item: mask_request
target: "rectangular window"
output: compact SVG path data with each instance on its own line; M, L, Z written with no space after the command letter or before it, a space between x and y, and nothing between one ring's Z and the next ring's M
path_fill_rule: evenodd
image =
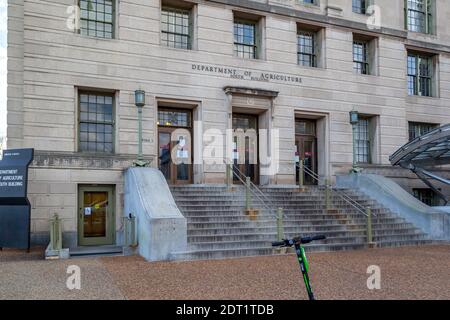
M364 41L354 41L353 44L353 67L355 72L359 74L369 74L369 65L368 58L369 60L368 47L368 43Z
M368 0L353 0L352 3L352 8L353 12L361 14L366 14L367 6L367 4Z
M427 123L409 122L409 141L411 141L423 135L424 135L438 127L440 125Z
M432 92L433 66L432 57L425 56L413 54L408 54L407 68L408 78L408 94L411 95L428 96L432 96Z
M303 3L314 4L315 2L315 0L302 0Z
M317 67L316 59L315 46L315 34L311 32L299 31L297 36L298 42L297 54L298 56L298 64L304 66Z
M189 10L180 9L164 7L163 6L161 14L161 41L163 45L174 48L191 49L191 15Z
M432 33L432 21L434 0L406 0L406 16L407 30L415 32L428 33Z
M413 189L413 193L416 198L422 202L429 206L436 206L439 202L439 201L435 193L430 189Z
M83 35L109 39L113 38L114 4L114 0L79 0L80 10L80 34Z
M358 163L370 163L371 156L370 153L370 139L369 124L370 120L367 118L360 118L356 127L355 144L356 142L356 159Z
M158 110L158 120L157 124L160 126L175 127L183 127L188 128L192 127L191 112L185 110L169 109L171 108L165 109L163 108Z
M235 18L234 25L234 50L235 56L243 58L252 59L257 59L257 42L256 35L257 23L236 19Z
M94 152L111 153L114 151L113 144L114 124L113 109L113 94L87 93L79 93L79 151Z

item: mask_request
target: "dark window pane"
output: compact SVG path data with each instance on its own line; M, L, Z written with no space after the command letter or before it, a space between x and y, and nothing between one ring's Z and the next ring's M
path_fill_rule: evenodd
M112 38L113 16L112 17L113 7L113 1L101 0L80 0L80 32L82 35L86 35L98 37L103 38ZM109 32L105 32L106 29Z
M256 59L256 23L252 22L246 22L238 20L235 20L234 25L234 48L235 56L243 58L252 59Z
M426 33L431 31L429 27L431 25L432 17L432 0L407 0L407 29L410 31Z
M433 64L432 57L420 55L421 54L409 54L407 61L408 85L408 95L432 96Z
M161 43L166 46L185 49L190 49L190 36L191 38L190 29L191 19L189 11L175 8L164 7L161 12Z
M80 151L101 152L112 152L112 143L113 139L112 134L113 130L112 115L112 96L103 94L92 94L88 95L84 94L80 94L80 122L79 127L80 133L79 137L80 141ZM111 148L105 148L105 141L111 144ZM81 112L82 109L87 109L88 112ZM106 132L108 136L105 135Z
M439 201L436 194L430 189L413 189L413 193L416 198L422 202L429 206L435 206L439 204Z
M298 50L297 48L298 56L298 64L304 66L316 67L315 44L315 35L312 33L300 31L297 36L298 42Z
M190 127L192 126L191 121L191 114L189 111L175 110L167 110L163 109L158 111L158 124L162 126L167 126L186 127Z
M369 119L361 118L356 127L356 138L355 136L356 144L356 154L357 162L362 163L370 163L370 146L369 123Z
M369 74L368 47L368 43L366 42L358 41L354 41L353 44L353 55L354 67L354 71L359 74Z
M424 135L433 130L439 126L438 124L423 123L413 122L409 122L409 140L411 141L423 135Z
M365 0L353 0L352 2L352 6L353 12L363 14L367 13L366 12L367 1Z

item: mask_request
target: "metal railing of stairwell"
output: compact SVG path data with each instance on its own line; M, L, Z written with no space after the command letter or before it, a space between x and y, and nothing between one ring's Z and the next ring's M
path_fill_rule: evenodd
M328 179L326 179L325 187L327 192L326 196L327 208L328 209L329 196L329 192L333 192L350 205L354 208L361 214L363 214L366 218L366 224L367 242L370 248L375 246L375 243L373 241L372 216L376 216L376 214L373 214L371 207L365 207L349 196L342 191L334 188L330 184ZM303 175L301 169L319 183L320 181L320 176L316 173L307 167L303 166L296 165L299 169L299 175Z
M249 181L250 186L254 188L261 196L263 198L270 204L275 207L275 206L273 203L261 189L254 183L250 180ZM250 177L246 177L242 171L241 171L236 167L233 168L233 172L236 176L236 172L239 176L240 175L243 177L248 178Z
M283 208L277 207L252 181L241 171L237 168L231 164L224 163L231 169L227 169L227 173L231 171L232 175L236 177L244 186L246 189L246 208L249 209L248 194L249 192L253 194L262 203L263 207L268 210L271 217L276 219L277 227L277 240L280 241L284 238L283 224L283 220L285 216L283 212ZM275 212L275 215L272 213Z
M367 217L368 216L367 209L369 209L365 207L340 190L334 188L327 182L324 187L330 191L337 195L343 200L354 208L360 213ZM303 168L304 172L310 176L319 183L320 179L320 176L316 173L307 167L305 165Z

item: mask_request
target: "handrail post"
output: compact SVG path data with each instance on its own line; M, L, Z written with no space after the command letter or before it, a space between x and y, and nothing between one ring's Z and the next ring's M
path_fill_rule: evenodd
M372 211L370 207L368 207L366 208L367 218L367 242L369 247L372 248L376 245L375 244L373 241L372 221Z
M232 179L231 174L232 176L232 171L231 167L232 165L227 163L226 166L226 184L228 189L230 188L232 183Z
M325 181L325 199L326 209L329 210L330 210L331 207L330 194L331 193L330 190L331 187L330 186L329 178L326 178Z
M246 208L247 210L251 209L251 189L250 191L251 186L251 182L250 177L246 177L245 181L246 193Z
M277 241L282 241L284 236L283 227L283 209L278 207L277 212L276 220L277 224Z
M299 162L299 175L298 179L299 185L299 189L302 190L304 189L304 164L303 159L300 159Z

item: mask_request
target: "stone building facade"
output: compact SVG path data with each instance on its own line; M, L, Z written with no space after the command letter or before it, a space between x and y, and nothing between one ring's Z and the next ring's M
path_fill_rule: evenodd
M406 188L426 200L426 187L410 173L390 166L388 157L411 138L450 121L450 4L445 0L392 1L388 0L355 1L345 0L189 0L10 0L8 6L8 148L34 147L36 156L30 171L29 196L32 206L32 229L34 242L44 241L47 233L49 219L55 212L61 216L66 237L72 245L92 243L88 236L81 235L84 225L80 218L91 214L86 203L96 203L98 211L107 203L108 224L88 231L102 239L95 244L114 243L123 213L123 170L133 165L138 149L138 125L134 94L137 89L146 91L146 104L143 110L143 156L154 167L160 167L171 183L217 184L225 182L226 170L222 163L208 164L202 156L205 149L218 141L208 138L213 132L222 132L226 142L226 130L268 129L269 138L276 128L279 150L279 169L275 175L263 175L258 165L248 166L245 159L241 168L259 184L296 184L295 162L300 158L323 179L350 170L353 158L352 127L349 121L349 111L358 111L360 118L357 128L357 158L364 170L393 177ZM172 157L189 158L195 165L173 165L168 154L169 147L179 144L181 138L183 145ZM223 146L223 153L243 158L250 147L246 141L241 155L233 149L241 142L236 140ZM271 147L271 140L258 137L256 155Z

